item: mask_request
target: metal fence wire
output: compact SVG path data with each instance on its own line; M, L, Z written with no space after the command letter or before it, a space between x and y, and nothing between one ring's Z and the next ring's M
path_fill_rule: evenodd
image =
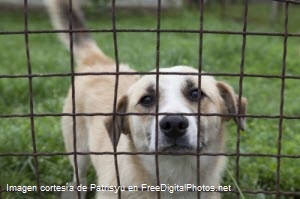
M239 102L238 114L226 114L226 116L231 116L238 117L279 119L278 127L277 150L277 154L251 153L241 153L240 148L240 128L238 124L237 129L236 153L200 153L199 139L197 145L197 152L180 153L180 155L194 155L197 162L197 183L200 184L200 165L199 160L200 156L231 156L236 158L235 161L236 166L235 177L238 186L240 183L240 157L271 157L277 159L276 176L276 191L248 190L242 190L243 193L254 194L263 194L272 195L278 199L282 196L291 196L300 197L300 192L288 192L280 190L280 180L281 158L289 158L300 159L300 155L287 155L281 154L281 144L283 129L283 119L289 119L300 120L300 116L285 116L283 110L284 105L285 79L300 79L300 76L286 75L286 67L287 41L289 37L300 37L300 33L288 33L289 4L300 4L300 1L294 0L276 0L284 5L284 33L258 32L253 32L247 31L248 4L248 0L244 0L243 31L227 31L207 30L203 29L204 0L200 0L200 16L199 20L200 30L161 29L161 0L157 0L158 5L157 10L157 29L118 29L116 26L116 9L115 0L112 0L112 29L90 29L74 30L72 27L72 0L69 0L69 30L28 30L28 0L24 0L24 31L1 31L0 35L6 35L17 34L24 35L25 39L27 66L28 74L16 75L0 74L0 78L28 78L30 114L1 114L0 118L29 118L31 123L32 153L0 153L0 157L9 156L32 156L34 159L34 168L37 188L40 186L40 176L38 158L41 156L74 156L74 161L76 178L78 186L80 184L78 172L77 155L110 155L114 156L114 160L117 180L117 185L122 185L119 174L118 155L155 155L156 177L156 185L160 184L158 155L178 155L178 153L166 152L162 152L158 151L158 116L167 114L172 116L172 113L158 113L159 108L157 103L155 113L119 113L116 109L119 81L119 75L156 75L156 97L158 97L159 79L159 75L194 75L198 76L198 85L201 89L201 76L207 75L220 76L239 77L238 101L240 102L243 91L243 81L244 77L281 79L281 95L280 100L279 115L273 115L241 114L241 107ZM77 151L76 142L76 116L100 116L112 116L115 123L116 116L133 115L152 115L156 117L156 128L155 152L126 152L118 151L115 145L113 152L81 152ZM116 68L116 72L76 73L74 69L73 34L80 32L108 32L113 34L113 39ZM32 73L29 36L31 34L43 34L46 33L70 33L70 73L59 73L37 74ZM199 34L199 44L198 73L180 73L160 72L160 37L161 33L192 33ZM156 33L156 72L119 72L119 60L117 35L122 32L152 32ZM203 34L216 34L237 35L242 36L242 43L239 73L202 73ZM116 77L114 92L113 112L109 113L77 113L75 103L75 87L74 80L76 76L93 76L95 75L111 75ZM245 52L248 35L272 37L283 37L283 50L281 75L255 74L244 74ZM72 99L72 113L50 114L40 114L34 113L32 85L33 78L46 78L48 77L71 77ZM64 116L69 116L73 118L73 152L48 153L38 152L36 144L36 138L34 118L43 117L61 117ZM200 113L201 99L198 104L198 113L182 114L197 116L199 120L204 116L225 116L224 114L208 114ZM7 190L0 186L0 198L3 198L3 194ZM240 192L236 189L231 191L236 194L236 198L241 198ZM198 121L198 139L200 136L200 130ZM38 190L38 198L42 198L40 190ZM157 198L160 198L160 192L157 192ZM199 191L196 198L200 198L200 193ZM119 199L122 192L118 192ZM78 198L80 198L80 192L78 192ZM116 137L114 132L114 138Z

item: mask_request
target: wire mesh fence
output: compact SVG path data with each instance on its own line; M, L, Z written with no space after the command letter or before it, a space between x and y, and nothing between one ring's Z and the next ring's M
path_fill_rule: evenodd
M112 0L112 29L73 29L72 18L72 0L69 0L69 30L29 30L28 25L28 1L24 0L24 31L1 31L0 35L24 35L25 41L27 68L28 73L20 75L0 74L0 78L21 78L28 79L30 114L1 114L0 119L7 118L30 118L32 149L32 153L0 153L0 157L25 156L30 156L34 158L34 166L35 178L37 187L40 187L39 157L44 156L74 156L74 162L77 185L81 185L78 172L77 155L113 155L118 187L122 184L119 173L118 156L123 155L148 155L155 156L156 180L156 185L160 185L159 161L158 157L162 155L190 155L194 156L197 163L197 184L200 184L200 156L219 156L234 157L236 166L235 177L237 185L240 185L240 157L249 157L276 158L276 189L272 191L256 190L242 190L242 193L271 195L278 199L282 196L294 196L295 198L300 196L300 192L284 191L280 189L281 177L280 172L282 168L281 159L285 158L294 159L299 159L300 155L292 155L282 154L283 120L299 120L300 116L292 116L284 114L285 89L285 83L286 79L300 79L299 75L286 74L286 62L288 38L293 37L300 37L300 33L290 33L288 29L289 15L289 6L292 4L300 4L300 1L292 0L276 0L284 5L284 32L254 32L248 31L248 8L249 4L248 0L243 0L243 27L242 31L231 31L205 30L203 25L205 22L203 15L205 7L203 0L200 0L199 14L199 30L161 29L161 0L157 0L157 24L156 29L119 29L116 25L116 0ZM200 153L200 127L198 122L198 134L197 151L184 153L166 152L158 151L158 116L163 115L178 115L178 113L159 113L159 106L157 103L155 113L135 113L133 112L121 113L117 111L117 104L119 81L120 75L154 75L156 78L156 98L159 98L159 77L162 75L191 75L198 76L198 87L201 88L201 76L208 76L235 77L239 78L238 91L238 101L241 102L243 93L243 81L245 77L254 78L262 78L277 79L281 81L280 92L280 101L279 114L275 115L261 114L241 114L241 107L239 102L238 114L209 114L201 113L201 100L198 104L198 113L181 113L181 115L192 116L197 116L199 121L201 121L201 116L224 116L264 119L278 119L277 152L273 154L269 153L243 153L240 149L240 133L241 129L237 125L236 134L236 151L233 153ZM155 140L155 152L131 152L117 151L117 146L114 146L113 152L85 152L77 151L77 138L76 133L77 117L84 116L94 117L95 116L112 116L115 124L117 116L127 116L130 115L148 115L155 116L156 123L155 128L156 133ZM93 72L87 73L75 72L73 42L74 34L83 32L98 33L112 33L113 37L114 55L116 63L116 72ZM70 37L70 73L57 73L37 74L32 72L29 36L31 34L69 33ZM160 42L162 33L191 33L199 35L198 69L198 73L187 73L165 72L160 71ZM156 70L153 72L121 72L119 68L119 63L118 42L117 38L118 34L125 32L135 32L139 33L148 32L156 33ZM203 34L222 35L236 35L242 37L242 41L239 73L202 73L203 59ZM110 75L116 77L114 92L113 111L109 113L81 113L76 110L75 94L75 85L74 81L76 76L105 76ZM244 72L245 58L245 53L248 36L283 37L283 43L282 66L280 75L262 74L248 74ZM32 82L34 78L48 78L51 77L71 77L72 103L72 113L51 114L47 113L35 113L34 111ZM39 152L36 143L35 118L44 117L61 117L64 116L72 117L73 122L72 126L73 130L73 152ZM241 198L241 193L237 188L231 191L236 194L236 198ZM3 187L1 187L0 198L3 198L3 193L8 191ZM43 198L39 189L37 198ZM160 192L157 192L157 198L161 198ZM122 197L121 192L117 192L120 199ZM200 191L196 198L200 198ZM79 199L81 193L77 192ZM113 139L116 139L115 131Z

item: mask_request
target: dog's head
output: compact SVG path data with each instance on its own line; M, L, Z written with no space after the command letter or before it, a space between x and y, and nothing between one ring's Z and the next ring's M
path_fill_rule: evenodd
M201 113L206 114L201 116L199 125L200 131L200 150L204 147L211 141L215 140L220 132L224 122L232 118L241 129L245 129L245 118L238 118L230 116L218 116L218 114L229 114L233 115L238 113L238 97L227 83L216 81L212 76L201 76L201 89L198 88L198 75L165 75L161 74L159 77L159 86L158 99L156 96L156 75L147 75L143 76L134 84L129 89L127 95L122 97L119 101L117 111L123 113L127 112L141 114L137 115L117 116L114 123L111 118L106 121L106 126L111 138L113 138L113 133L115 130L116 141L116 145L121 133L130 134L134 145L138 151L155 151L156 135L156 118L154 114L150 114L156 112L157 104L159 108L159 113L167 113L158 115L158 151L194 151L197 147L198 121L199 117L194 113L198 113L198 103L201 99ZM159 70L162 72L197 72L197 70L190 67L182 66L178 66L170 68L163 68ZM240 113L245 115L246 109L246 98L241 98ZM144 113L151 113L147 115L141 115Z

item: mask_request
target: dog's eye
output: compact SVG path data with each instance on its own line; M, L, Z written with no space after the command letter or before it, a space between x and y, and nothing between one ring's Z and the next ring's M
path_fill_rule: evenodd
M139 102L140 104L146 107L148 107L152 106L155 102L155 100L154 96L147 95L143 97L142 97Z
M195 89L191 91L189 97L190 100L193 101L198 101L198 99L201 99L204 97L205 97L205 95L201 90L201 94L200 98L199 97L199 93L198 89Z

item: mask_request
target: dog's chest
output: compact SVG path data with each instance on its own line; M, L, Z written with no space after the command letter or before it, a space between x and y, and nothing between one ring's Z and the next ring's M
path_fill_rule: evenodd
M160 183L163 184L176 185L183 185L188 183L192 183L197 184L197 161L196 157L192 156L159 156L159 160L158 163ZM155 157L151 157L147 156L141 158L141 163L142 165L150 176L151 181L155 186L156 182L156 169L157 169L155 161Z

